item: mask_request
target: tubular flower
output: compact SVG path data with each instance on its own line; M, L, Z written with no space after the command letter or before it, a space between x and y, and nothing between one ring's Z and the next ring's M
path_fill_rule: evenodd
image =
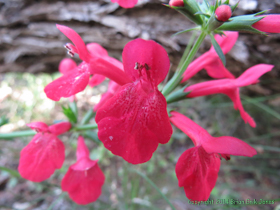
M123 58L124 72L133 82L120 87L117 93L102 106L98 110L95 118L99 128L98 135L99 139L103 142L104 146L114 154L122 157L127 161L133 164L143 163L149 160L156 149L159 143L164 144L168 142L172 133L172 128L169 121L167 111L167 104L164 97L157 88L158 84L164 80L168 72L170 64L167 54L163 47L153 41L146 41L139 38L128 43L123 50Z
M251 157L257 154L254 148L241 140L230 136L212 137L207 131L185 116L172 110L170 120L171 122L189 136L194 143L195 147L187 150L179 157L175 170L179 182L179 186L184 188L186 196L190 199L196 201L204 201L208 199L212 190L214 187L217 179L220 166L220 161L219 154L226 159L230 159L230 155L245 156Z
M109 56L104 55L104 52L99 53L102 49L95 47L89 46L89 51L85 44L79 35L75 31L70 28L61 25L57 25L57 28L69 38L74 44L66 44L66 48L70 51L68 53L73 56L76 53L84 61L73 70L66 73L61 77L55 80L46 86L44 90L48 98L57 101L62 97L69 97L79 92L83 91L89 82L90 74L97 74L102 75L111 79L118 83L118 84L123 85L131 81L129 79L125 74L122 69L120 69L121 63L115 64L118 62L112 58L108 58Z
M45 180L49 178L53 174L55 170L61 168L64 161L65 156L64 151L65 149L63 144L57 136L66 132L71 128L71 123L67 122L62 122L48 127L45 123L41 122L35 122L27 125L38 132L33 138L29 144L21 151L20 156L19 166L18 170L22 177L31 181L36 182L40 182Z
M76 152L77 158L77 162L69 167L67 172L62 180L61 186L63 191L67 191L71 199L77 203L81 205L85 205L95 201L101 194L102 187L105 181L105 177L98 165L98 160L94 160L94 161L89 158L89 151L84 142L84 138L80 136L78 139L77 154Z
M239 78L235 79L225 79L209 81L200 83L187 87L183 92L191 92L186 96L189 98L197 97L199 96L203 96L220 93L225 94L232 100L235 109L238 109L240 113L242 118L246 123L248 122L252 127L256 127L256 123L253 119L244 109L241 102L239 92L239 87L247 86L258 82L259 77L268 72L275 66L272 65L260 64L252 67L246 70Z
M114 3L118 3L121 7L126 8L131 8L135 6L137 4L138 0L110 0Z
M278 14L272 14L270 15L262 15L264 18L253 24L252 27L253 27L258 30L269 33L280 33L280 15Z
M204 69L207 71L208 75L212 77L217 79L224 78L229 78L233 79L234 77L224 66L222 62L216 52L213 46L212 46L209 51L205 53L198 58L193 61L186 70L183 75L183 78L181 82L185 82L186 81L192 77L201 70ZM218 42L224 54L228 53L231 50L238 38L238 32L230 32L228 31L224 33L227 36L223 36L217 35L215 37L216 41Z

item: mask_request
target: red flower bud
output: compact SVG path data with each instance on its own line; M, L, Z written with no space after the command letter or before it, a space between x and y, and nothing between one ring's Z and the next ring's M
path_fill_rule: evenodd
M222 5L218 7L215 12L215 16L218 21L224 22L226 21L230 18L232 14L231 7L228 5Z
M183 0L170 0L169 3L170 6L180 7L184 7L184 3Z

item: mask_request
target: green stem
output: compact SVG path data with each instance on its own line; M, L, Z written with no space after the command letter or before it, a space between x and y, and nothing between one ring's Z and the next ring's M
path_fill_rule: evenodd
M172 210L176 210L176 209L166 196L162 193L160 189L156 186L154 182L147 177L146 175L141 172L134 169L129 169L132 171L138 174L139 175L149 183L154 189L158 191L158 192L169 205L170 206Z
M169 82L167 83L162 92L163 95L166 96L176 88L180 83L181 82L183 73L184 73L188 66L192 61L199 48L201 45L207 34L208 33L206 33L202 31L200 35L196 41L189 54L179 71L177 71Z
M97 124L88 124L79 126L73 128L74 131L81 131L86 130L97 129L98 128Z
M17 131L9 133L0 133L0 139L4 139L7 140L12 139L18 137L32 136L36 134L36 132L32 130L26 130L24 131Z
M88 123L94 115L94 113L92 109L90 109L85 115L82 120L81 123L81 125L84 125Z

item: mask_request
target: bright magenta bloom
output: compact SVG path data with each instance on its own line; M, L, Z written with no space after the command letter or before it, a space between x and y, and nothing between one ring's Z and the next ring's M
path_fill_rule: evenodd
M280 33L280 15L278 14L272 14L270 15L261 15L265 17L264 18L252 25L255 29L265 32L270 33Z
M80 136L78 139L77 154L76 152L77 158L77 162L69 167L69 168L62 181L61 186L63 191L67 191L71 199L77 203L81 205L85 205L95 201L101 194L101 190L103 185L105 181L105 177L98 165L98 160L94 160L94 161L89 158L89 151L84 142L84 138Z
M61 168L64 161L65 156L64 151L65 149L63 144L57 136L66 132L71 128L71 123L67 122L62 122L48 127L45 123L41 122L35 122L27 125L38 132L33 138L29 144L21 151L20 156L19 169L18 167L19 172L23 178L27 179L34 182L40 182L45 180L49 178L53 174L55 170Z
M186 81L192 77L201 70L204 69L207 71L208 75L212 77L217 79L224 78L234 78L234 74L233 76L224 66L222 62L216 52L213 46L212 46L209 51L205 53L198 58L193 61L186 70L183 75L183 78L181 82L185 82ZM228 53L231 50L238 38L238 32L231 32L227 31L229 32L225 32L226 36L222 36L218 35L215 36L216 41L218 42L224 54Z
M184 188L186 196L190 199L196 201L204 201L208 199L212 190L214 187L217 179L220 166L220 161L219 154L226 159L230 159L230 155L245 156L251 157L257 154L254 148L239 139L230 136L212 137L207 131L185 116L172 110L170 120L171 122L189 136L194 143L195 147L187 150L181 155L176 165L175 171L179 182L179 186Z
M128 43L123 50L123 60L124 70L126 74L133 82L122 86L115 95L111 98L101 107L98 110L95 118L99 129L98 133L99 139L103 142L104 146L114 154L122 157L127 161L133 164L143 163L149 160L156 149L159 143L164 144L168 142L172 133L172 128L170 124L167 112L167 104L164 97L157 88L158 84L164 80L168 72L170 64L168 56L163 47L153 41L146 41L139 38Z
M69 97L79 92L83 91L88 84L89 80L91 74L99 74L109 78L121 85L123 85L131 81L129 79L120 67L121 65L120 63L116 64L116 60L112 58L111 59L107 58L110 56L105 56L103 51L100 54L101 49L96 46L89 46L91 53L89 51L81 38L75 31L70 28L61 25L57 25L57 28L67 36L75 45L67 44L66 47L69 51L69 54L73 55L77 53L84 62L79 65L73 70L65 74L61 77L55 80L51 83L46 86L44 90L48 98L57 101L62 97ZM94 49L97 50L95 54L91 52L95 52Z
M184 3L183 0L170 0L169 3L170 6L180 7L184 7Z
M267 72L271 70L274 66L265 64L260 64L252 67L245 71L239 78L235 79L225 79L209 81L200 83L188 87L183 91L187 92L191 92L186 96L189 98L197 97L199 96L203 96L220 93L225 94L231 99L234 104L234 108L239 110L242 118L246 123L248 122L252 127L256 127L256 124L253 119L244 109L241 102L239 92L239 87L247 86L253 84L257 83L259 78L260 77Z
M138 0L111 0L112 2L117 3L122 7L125 8L131 8L135 6L137 4Z

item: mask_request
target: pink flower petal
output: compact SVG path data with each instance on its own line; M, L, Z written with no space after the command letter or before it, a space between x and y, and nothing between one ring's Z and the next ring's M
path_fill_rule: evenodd
M257 154L256 150L248 144L237 138L229 136L223 136L221 137L213 137L210 139L206 139L203 143L203 147L207 153L218 153L230 155L242 156L246 156L251 157Z
M215 37L216 40L220 46L224 54L227 54L232 48L235 44L237 40L239 35L238 32L229 31L225 31L225 37L223 34L222 36L217 34ZM211 46L210 51L216 53L214 48L215 47Z
M62 134L66 132L71 129L71 123L69 122L62 122L49 126L49 131L53 134L57 136Z
M121 86L114 82L115 81L110 81L109 84L107 92L103 93L101 99L98 104L95 105L93 110L96 111L112 97L114 96L116 92L120 89Z
M61 168L64 161L64 156L65 158L64 151L65 149L63 144L54 134L46 133L37 133L33 138L31 142L21 151L20 156L19 169L18 167L19 172L23 178L27 179L34 182L40 182L45 180L49 178L53 174L55 170Z
M90 61L90 57L89 52L88 52L85 44L80 36L72 29L66 26L61 25L57 24L56 23L56 27L66 36L73 42L76 47L78 51L79 56L81 60L88 62Z
M143 163L149 160L156 149L159 142L163 144L168 142L172 133L172 128L169 122L166 108L167 106L164 96L157 90L150 89L146 92L139 81L139 83L135 84L134 83L125 85L110 99L101 107L98 110L95 118L99 129L98 133L99 139L103 142L104 146L114 154L122 157L127 161L133 164Z
M264 18L252 25L255 29L265 32L270 33L280 33L280 15L278 14L273 14L269 15L262 15L258 17L264 16Z
M63 179L61 185L63 191L67 191L72 200L81 205L85 205L95 201L101 194L101 189L105 181L105 177L103 173L97 164L97 160L95 161L89 159L89 151L85 144L83 137L80 136L78 139L77 156L77 161L75 164L71 165Z
M30 123L26 125L29 126L29 127L37 132L47 132L48 130L48 125L43 122L32 122L34 123Z
M228 71L224 66L221 60L219 59L215 59L214 61L204 66L209 76L212 76L210 77L218 79L227 78L233 79L235 78L233 74Z
M211 192L215 185L217 179L220 166L220 159L214 154L210 154L206 153L204 149L200 146L186 150L186 151L181 155L176 165L175 171L179 182L179 187L184 187L185 193L188 198L193 201L206 201L209 197Z
M171 115L170 120L175 126L181 130L190 137L196 147L197 146L201 145L202 141L206 140L211 138L210 134L204 129L193 121L188 118L182 114L175 111L171 111L170 113Z
M274 66L273 65L263 64L258 64L246 70L241 76L236 79L237 84L239 87L246 86L253 84L255 84L262 75L270 71L271 71Z
M103 57L107 57L108 55L108 54L107 50L100 45L101 44L95 43L90 43L86 45L87 50L94 56Z
M64 58L60 63L59 65L59 69L60 73L65 74L70 71L76 68L77 66L77 64L72 59L68 58Z
M167 52L165 50L162 46L153 41L148 41L141 39L136 39L131 41L125 46L122 54L123 56L123 61L124 69L127 75L134 81L140 80L150 81L155 87L161 82L165 79L169 70L170 64Z
M87 64L83 64L78 65L80 69L76 69L75 71L70 72L55 80L49 84L45 87L44 92L46 93L47 97L55 101L59 101L61 97L69 97L76 94L77 93L83 91L86 87L89 81L89 78L90 74L88 70L87 72Z
M106 78L105 76L97 74L93 75L89 81L89 86L93 87L98 85L102 83Z
M137 4L138 0L111 0L112 2L117 3L122 7L125 8L131 8L135 6Z

